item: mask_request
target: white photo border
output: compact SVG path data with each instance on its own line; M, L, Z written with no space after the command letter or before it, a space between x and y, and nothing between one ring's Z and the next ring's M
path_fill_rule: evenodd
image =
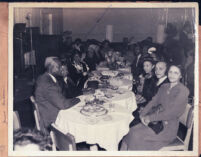
M87 2L73 3L60 3L56 2L50 3L42 3L36 2L38 3L9 3L9 24L8 53L8 79L9 77L8 84L8 155L11 156L197 156L199 148L198 122L199 106L199 73L198 69L199 65L198 36L198 11L199 11L197 3L155 3L136 3L132 2L126 3L118 3L112 2L102 3L104 2L96 3ZM194 92L195 90L194 111L194 118L193 147L193 151L104 151L106 152L100 151L95 152L93 151L61 151L55 152L57 151L51 151L27 152L23 152L13 151L13 113L12 115L13 107L13 32L14 12L14 8L35 8L33 7L40 8L108 8L106 7L115 8L173 8L194 8L195 10L195 52L195 66L194 71L195 81Z

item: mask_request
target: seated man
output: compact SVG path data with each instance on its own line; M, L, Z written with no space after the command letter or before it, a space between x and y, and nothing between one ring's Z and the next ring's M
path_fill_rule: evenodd
M62 91L56 78L57 76L61 75L60 70L61 63L57 57L47 57L45 61L45 67L47 71L37 79L36 86L35 95L36 101L38 105L41 121L43 121L43 124L46 129L48 129L51 123L55 122L57 115L59 111L60 110L69 108L76 104L80 101L78 98L71 99L67 99L62 95Z
M88 79L89 69L88 65L86 63L82 62L80 57L78 51L74 51L72 55L72 61L70 65L69 63L69 74L72 79L75 83L78 89L81 90L82 90L87 79Z
M73 98L78 96L82 94L82 92L77 88L75 84L69 76L69 74L68 70L67 65L62 65L61 68L61 75L63 76L59 77L58 76L58 80L60 87L61 85L63 95L67 98Z
M86 58L85 56L84 62L88 65L89 69L89 71L93 71L96 70L96 66L98 63L98 57L97 56L93 45L90 45L88 48Z
M39 131L35 129L24 129L26 128L15 131L14 134L13 145L14 151L51 151L52 149L52 141L50 137L51 136L46 135Z

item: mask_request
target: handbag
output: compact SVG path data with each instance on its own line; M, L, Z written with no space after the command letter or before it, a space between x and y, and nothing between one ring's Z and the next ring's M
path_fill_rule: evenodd
M154 134L158 134L164 129L163 122L161 121L157 121L159 122L151 122L148 124L148 128L149 127L156 133Z
M158 134L164 129L163 122L161 121L157 121L155 122L151 122L148 124L148 128L149 127L156 133L154 134ZM151 115L151 114L160 112L162 109L163 111L163 109L161 104L159 104L153 107L152 108L148 114L146 115Z

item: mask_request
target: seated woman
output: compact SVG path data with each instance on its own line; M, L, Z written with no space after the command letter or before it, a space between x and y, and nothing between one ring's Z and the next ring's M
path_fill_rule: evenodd
M110 43L108 40L104 40L102 43L102 45L101 45L99 53L100 53L100 57L99 60L100 62L105 60L105 57L106 53L109 53L107 52L111 50Z
M46 134L42 133L42 132L35 129L22 128L22 129L17 130L14 132L13 143L13 147L14 151L51 151L52 149L52 141L50 136Z
M155 94L156 93L155 91L156 81L157 81L153 71L155 65L154 64L154 60L153 62L152 58L148 57L149 58L144 58L143 68L144 72L144 73L139 76L139 83L134 84L133 89L136 94L136 101L138 106L137 111L136 109L133 113L133 116L136 118L131 122L130 127L135 125L139 123L140 123L139 112L141 109L142 108L146 106L147 104L152 98Z
M77 50L80 54L83 52L83 47L82 40L79 38L75 39L75 40L72 46L73 48L73 49Z
M79 55L79 52L76 51L72 54L71 63L69 66L69 75L72 79L76 85L79 90L83 90L82 89L84 86L85 81L88 79L89 68L87 64L81 61L81 59Z
M179 117L184 113L186 105L187 105L188 101L189 90L179 81L182 77L181 70L180 66L172 65L168 72L168 78L170 82L165 84L160 87L157 93L144 109L140 113L141 123L131 128L128 134L124 138L122 142L121 150L158 150L169 143L176 138L179 125Z
M82 94L81 90L78 89L75 84L69 76L69 74L68 70L67 65L62 65L61 68L61 77L57 78L58 82L61 87L63 95L67 98L73 98L78 96Z
M136 96L137 104L141 104L138 106L142 106L143 103L143 106L147 104L147 102L149 102L153 96L153 91L156 81L156 79L153 71L155 64L154 66L154 62L151 57L146 57L148 58L144 58L143 67L144 73L139 76L140 82L140 83L137 87L137 94Z
M98 65L98 60L94 50L91 45L90 47L89 45L89 49L88 47L86 58L85 57L84 61L89 67L89 71L94 71L96 68L97 63Z

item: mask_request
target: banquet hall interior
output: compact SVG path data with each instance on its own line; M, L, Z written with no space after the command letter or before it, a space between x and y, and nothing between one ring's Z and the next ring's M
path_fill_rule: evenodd
M193 150L193 119L189 122L189 116L194 104L194 86L195 52L195 10L192 8L113 8L110 7L106 8L14 8L13 33L13 95L14 129L19 130L26 128L31 129L42 130L39 123L43 121L38 94L39 89L38 84L39 77L44 74L52 60L59 60L63 68L67 67L67 79L73 83L68 86L68 91L63 95L67 99L72 99L79 98L80 104L84 102L84 107L81 105L70 112L71 108L59 111L54 125L61 126L62 130L57 129L65 135L69 132L73 138L73 150L89 151L94 149L99 151L112 150L120 150L122 140L128 133L131 128L140 123L139 114L144 107L149 103L156 94L155 87L150 87L157 79L156 69L159 62L167 68L165 74L169 84L169 73L168 69L175 65L176 68L179 65L182 76L180 82L188 91L187 100L187 104L191 107L184 116L188 121L183 123L179 120L177 135L185 149L179 147L179 150ZM78 75L74 70L74 63L78 60L85 68L81 68L84 72ZM95 103L95 110L96 114L89 115L90 108L94 109L94 105L86 107L91 103ZM61 141L65 144L60 135L54 134L57 140L56 145ZM147 72L146 63L151 65L151 71ZM149 73L153 79L148 83L144 80L149 79ZM106 130L101 132L104 126L108 131L108 136L105 135ZM180 115L183 115L185 109L181 109ZM110 87L111 93L105 89ZM109 101L109 106L103 107ZM143 85L148 87L143 90ZM124 104L127 109L122 109ZM81 121L78 117L86 120ZM113 97L119 94L118 98ZM53 126L52 132L55 131ZM55 140L52 139L54 145ZM45 81L43 88L45 88Z

